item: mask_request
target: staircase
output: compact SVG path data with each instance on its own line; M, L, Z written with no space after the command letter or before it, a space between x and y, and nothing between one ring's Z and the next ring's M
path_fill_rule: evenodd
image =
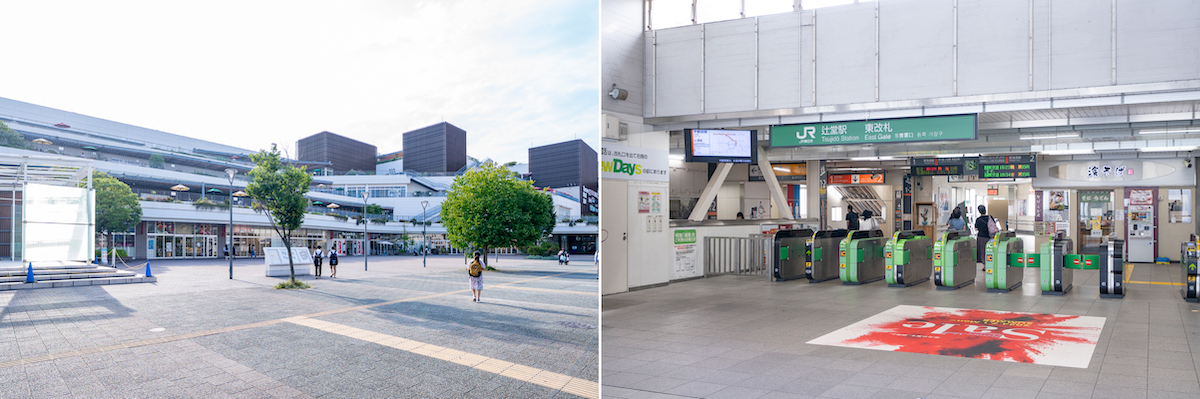
M20 266L14 262L5 262L0 268L0 291L24 289L62 287L157 282L156 277L148 277L129 271L79 262L34 262L33 271L36 282L32 283L25 283L27 277L28 265Z

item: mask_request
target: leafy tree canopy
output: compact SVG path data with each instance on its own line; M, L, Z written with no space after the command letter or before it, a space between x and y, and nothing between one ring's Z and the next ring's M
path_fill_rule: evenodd
M8 127L4 122L0 121L0 146L12 147L16 148L27 149L31 148L30 144L25 140L24 136Z
M453 185L441 207L441 219L452 245L461 248L478 248L484 250L485 262L487 249L512 246L524 246L534 243L550 234L554 226L553 204L550 196L533 188L532 183L515 178L502 166L489 163L455 178Z
M95 190L96 212L96 230L106 235L113 233L125 232L133 228L140 222L142 214L138 196L132 192L129 186L117 179L112 177L101 171L93 171L92 185ZM86 182L79 184L86 187Z
M270 151L264 150L249 157L257 165L248 173L253 180L247 184L246 193L261 204L261 210L265 212L275 231L282 238L289 255L289 262L291 270L291 279L294 280L295 268L290 249L292 233L302 225L305 214L305 210L309 203L305 196L311 185L312 177L306 173L303 167L299 168L283 164L277 147L273 146Z
M160 154L152 154L149 158L149 166L153 168L157 168L161 169L165 168L165 162L164 157Z

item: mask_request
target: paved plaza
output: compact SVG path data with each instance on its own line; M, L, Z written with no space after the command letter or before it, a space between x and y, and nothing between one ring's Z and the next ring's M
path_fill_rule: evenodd
M562 267L556 261L528 260L515 256L493 257L492 266L500 270L484 274L483 302L473 303L462 256L429 256L427 267L415 256L370 257L368 272L361 257L342 257L337 279L300 277L314 287L307 290L276 290L271 287L285 278L265 277L262 259L236 259L233 280L228 279L228 263L224 259L151 261L157 283L0 291L0 398L86 397L91 398L163 397L243 398L427 398L431 397L528 398L598 397L598 284L596 267L589 261Z

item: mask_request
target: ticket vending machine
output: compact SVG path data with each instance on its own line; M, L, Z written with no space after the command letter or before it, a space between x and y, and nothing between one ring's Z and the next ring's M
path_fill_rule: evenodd
M1155 261L1154 257L1155 247L1154 234L1156 227L1154 211L1154 205L1130 205L1128 213L1128 218L1126 223L1128 235L1127 248L1127 261L1137 263L1151 263Z

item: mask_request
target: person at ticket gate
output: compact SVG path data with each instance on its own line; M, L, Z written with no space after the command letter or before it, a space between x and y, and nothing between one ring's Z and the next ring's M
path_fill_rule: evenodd
M858 230L870 231L879 229L878 223L873 219L873 212L869 209L862 212L862 220L860 224L862 226Z
M966 223L963 217L962 212L960 208L956 207L953 211L949 219L948 224L949 230L962 230L966 229Z
M991 216L987 214L986 206L980 205L977 208L980 214L975 221L974 226L977 231L977 244L976 248L977 254L977 263L983 264L985 257L987 243L994 235L989 228L989 223L994 223ZM986 267L982 267L982 270L986 271Z
M847 230L860 230L859 214L855 212L852 205L847 205L848 214L846 214L847 226Z

